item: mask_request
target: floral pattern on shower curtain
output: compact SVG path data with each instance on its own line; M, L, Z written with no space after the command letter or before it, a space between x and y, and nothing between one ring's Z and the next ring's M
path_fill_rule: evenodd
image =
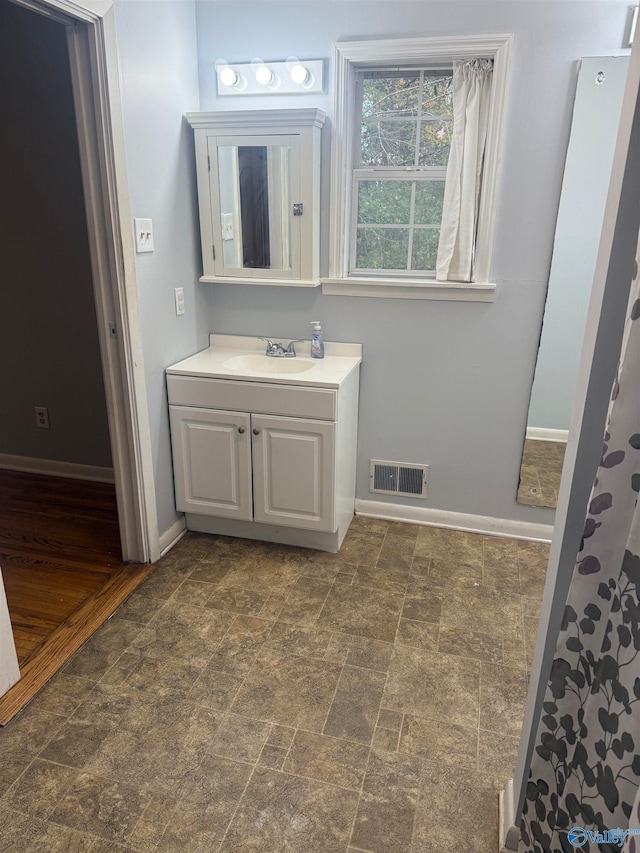
M620 360L610 400L602 457L590 499L581 547L576 561L532 757L520 832L519 853L588 853L620 851L622 844L610 831L640 826L640 609L640 507L637 500L640 489L640 281L637 274L638 254ZM640 835L627 837L624 843L626 853L640 853Z

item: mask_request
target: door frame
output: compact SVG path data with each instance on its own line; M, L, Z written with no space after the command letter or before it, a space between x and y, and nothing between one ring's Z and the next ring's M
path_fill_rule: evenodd
M12 0L18 5L63 23L66 29L81 162L99 340L107 406L123 561L154 562L160 555L153 463L138 302L119 79L114 0Z

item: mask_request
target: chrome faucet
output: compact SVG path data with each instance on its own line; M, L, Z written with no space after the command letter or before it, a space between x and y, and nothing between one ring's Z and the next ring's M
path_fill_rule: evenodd
M259 337L258 339L266 342L266 355L270 357L280 357L291 358L296 357L295 347L295 343L302 342L303 339L297 339L292 341L286 346L282 343L278 342L274 342L267 338L263 337Z

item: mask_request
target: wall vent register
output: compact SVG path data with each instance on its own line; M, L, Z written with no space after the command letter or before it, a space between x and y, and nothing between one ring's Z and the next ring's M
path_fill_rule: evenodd
M415 497L426 498L427 490L427 481L428 465L403 463L375 460L370 460L370 491L374 493L393 494Z

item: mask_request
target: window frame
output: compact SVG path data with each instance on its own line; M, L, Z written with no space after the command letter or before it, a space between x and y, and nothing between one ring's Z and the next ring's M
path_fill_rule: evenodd
M514 34L494 34L465 37L421 38L340 42L334 44L334 64L335 82L331 156L331 222L328 278L322 279L323 292L333 295L357 295L402 298L429 298L474 301L494 301L496 287L489 280L496 212L495 208L504 126L508 70ZM356 71L364 69L414 66L434 68L450 64L454 59L489 58L494 62L493 80L476 248L475 280L470 283L436 281L435 277L408 275L393 277L383 273L349 272L353 240L354 194L354 142L356 131Z

